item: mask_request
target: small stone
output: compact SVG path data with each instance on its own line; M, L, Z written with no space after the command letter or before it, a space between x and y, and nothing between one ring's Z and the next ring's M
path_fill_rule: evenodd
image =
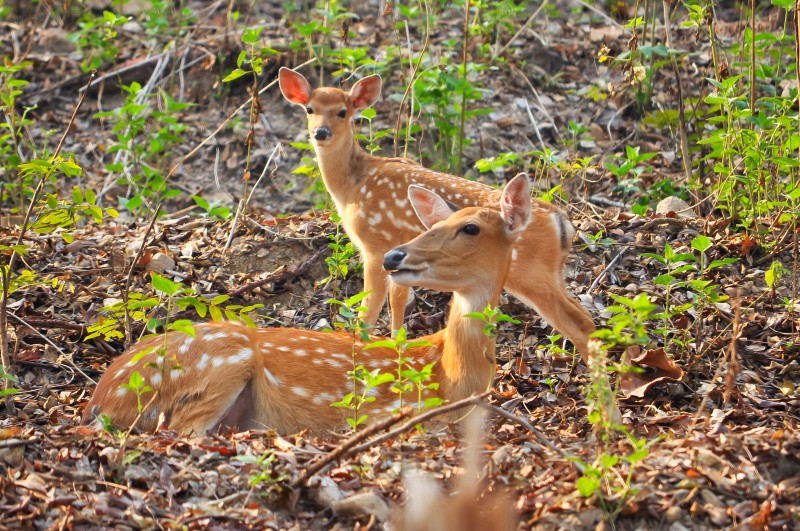
M337 515L347 517L356 517L368 515L374 515L380 522L384 522L388 518L389 512L389 508L385 501L379 496L370 492L362 492L340 500L336 500L332 502L331 507Z
M697 218L697 216L692 208L683 200L674 196L669 196L660 201L656 207L656 214L667 216L672 212L679 217L691 219Z
M665 512L665 517L667 521L673 523L679 521L683 515L683 510L677 506L673 506L668 508Z
M174 269L176 262L172 258L165 254L159 252L152 256L152 257L144 269L158 273L162 273L168 270Z

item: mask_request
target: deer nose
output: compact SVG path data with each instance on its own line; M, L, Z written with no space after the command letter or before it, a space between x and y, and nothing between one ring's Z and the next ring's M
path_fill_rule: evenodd
M407 253L399 248L395 248L387 252L384 256L383 268L388 271L393 271L398 270L400 265L406 257Z
M329 139L332 135L332 134L329 128L324 126L318 128L314 130L314 138L319 141Z

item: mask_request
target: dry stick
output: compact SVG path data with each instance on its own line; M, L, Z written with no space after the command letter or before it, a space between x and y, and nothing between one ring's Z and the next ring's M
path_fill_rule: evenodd
M500 50L492 54L492 62L499 56L503 54L508 48L534 20L546 5L547 7L549 0L544 0L533 14L529 18L520 28L509 40Z
M379 422L368 427L362 431L357 432L332 451L315 461L296 479L290 485L291 489L303 485L314 475L326 465L345 455L354 446L363 440L397 423L410 415L411 409L407 407L401 410L397 413Z
M352 449L352 453L359 453L409 430L421 423L441 415L469 406L475 406L484 400L493 390L488 390L483 392L452 403L427 410L394 429L385 433L378 437Z
M204 146L214 138L224 128L234 119L239 112L251 104L252 97L243 103L226 118L214 131L192 150L173 166L165 177L165 181L169 179L182 165L190 159ZM259 95L271 88L277 83L277 78L268 84L258 92ZM310 59L294 68L295 71L316 61L316 59Z
M272 283L286 282L306 272L328 248L322 247L316 251L313 255L301 263L295 268L289 270L285 270L271 274L266 277L240 287L228 293L232 297L238 296L244 293L248 292L265 284Z
M462 171L465 130L467 98L467 75L468 53L469 31L469 11L470 2L466 1L464 10L465 14L464 20L463 37L462 75L464 83L464 87L462 91L460 121L458 144L458 157L456 167L456 174L461 175Z
M498 407L488 404L484 400L492 391L488 390L450 404L425 411L425 412L412 418L400 426L377 437L356 446L357 443L386 428L397 423L411 412L407 409L400 412L395 415L356 434L329 453L322 457L306 469L303 474L291 483L292 489L302 485L322 468L335 460L350 454L357 454L364 451L413 428L419 424L441 415L469 406L475 406L482 407L507 419L516 422L531 432L542 445L564 458L568 457L566 453L557 447L529 422ZM574 462L577 469L583 474L585 468L579 463Z
M549 449L563 458L568 459L566 452L554 445L542 432L537 429L527 420L503 409L503 408L481 401L478 405L487 410L495 413L509 420L517 423L529 431L538 439L539 443ZM582 474L585 470L584 466L574 460L573 462Z
M11 361L8 349L8 309L9 281L16 261L19 255L14 247L7 265L0 274L2 278L2 300L0 300L0 361L3 371L11 374ZM16 246L21 246L36 204L45 184L48 175L44 174L41 178L31 197L29 206L24 217L17 240ZM85 90L81 95L61 138L50 160L54 161L59 157L65 141L74 123L78 112L85 100L87 92ZM7 411L12 415L16 413L12 395L11 394L4 396L4 404ZM11 387L11 380L2 377L2 391ZM90 75L89 84L93 80L96 73L94 70Z
M77 330L81 332L81 336L85 335L86 330L84 326L55 320L41 319L39 324L34 324L33 320L26 321L13 313L9 313L10 316L17 320L23 325L28 327L48 344L55 348L67 363L66 364L82 375L85 379L94 384L98 383L85 373L74 362L60 347L49 338L37 330L35 326L42 326L41 322L48 323L52 323L52 328L56 328L60 327L66 329ZM43 326L49 326L47 323Z
M677 64L674 56L671 61L671 65L675 76L679 116L679 135L684 173L687 180L687 186L691 181L692 176L691 165L691 158L688 139L684 103L682 95L682 83ZM669 2L664 0L663 3L665 34L665 40L668 53L670 53L671 48L671 36L669 16Z
M121 293L123 299L125 314L125 321L126 343L129 344L133 341L132 332L132 322L128 302L128 296L133 273L134 269L139 261L146 246L149 235L155 224L163 204L160 201L143 237L142 242L132 262L127 274L124 287Z
M417 61L413 68L409 82L407 85L399 106L398 116L396 121L395 134L395 147L394 156L397 157L399 149L399 133L403 107L414 84L416 76L428 46L430 34L428 19L428 9L427 2L425 2L426 23L426 27L425 39ZM412 98L409 113L409 122L407 126L407 132L409 132L411 127L414 103ZM409 48L409 62L411 62L413 57L413 50ZM404 149L407 150L407 141ZM408 153L406 151L404 155Z

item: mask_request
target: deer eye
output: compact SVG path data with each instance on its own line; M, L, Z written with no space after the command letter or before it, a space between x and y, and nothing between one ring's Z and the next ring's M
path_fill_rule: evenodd
M311 107L307 107L306 110L307 114L311 115L312 114L314 113L312 108Z
M470 223L462 227L461 231L468 235L473 236L478 235L480 232L480 227L474 223Z
M347 113L346 109L343 109L338 112L337 116L342 119L346 117L346 113Z

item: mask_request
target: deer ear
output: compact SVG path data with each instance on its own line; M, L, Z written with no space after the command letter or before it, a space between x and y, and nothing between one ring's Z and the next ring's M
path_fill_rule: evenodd
M380 75L372 75L359 80L351 89L349 95L354 109L361 110L371 107L377 102L381 94L381 85L382 83Z
M305 106L310 99L312 91L308 82L302 75L286 67L281 67L278 76L280 89L285 99L294 104Z
M525 229L530 221L531 215L530 182L526 173L520 173L510 181L506 185L501 196L500 207L502 217L505 222L508 229L514 234L519 234Z
M413 209L424 226L429 229L436 223L450 217L454 212L458 210L453 204L446 201L435 193L422 187L415 185L411 185L408 189L408 196Z

